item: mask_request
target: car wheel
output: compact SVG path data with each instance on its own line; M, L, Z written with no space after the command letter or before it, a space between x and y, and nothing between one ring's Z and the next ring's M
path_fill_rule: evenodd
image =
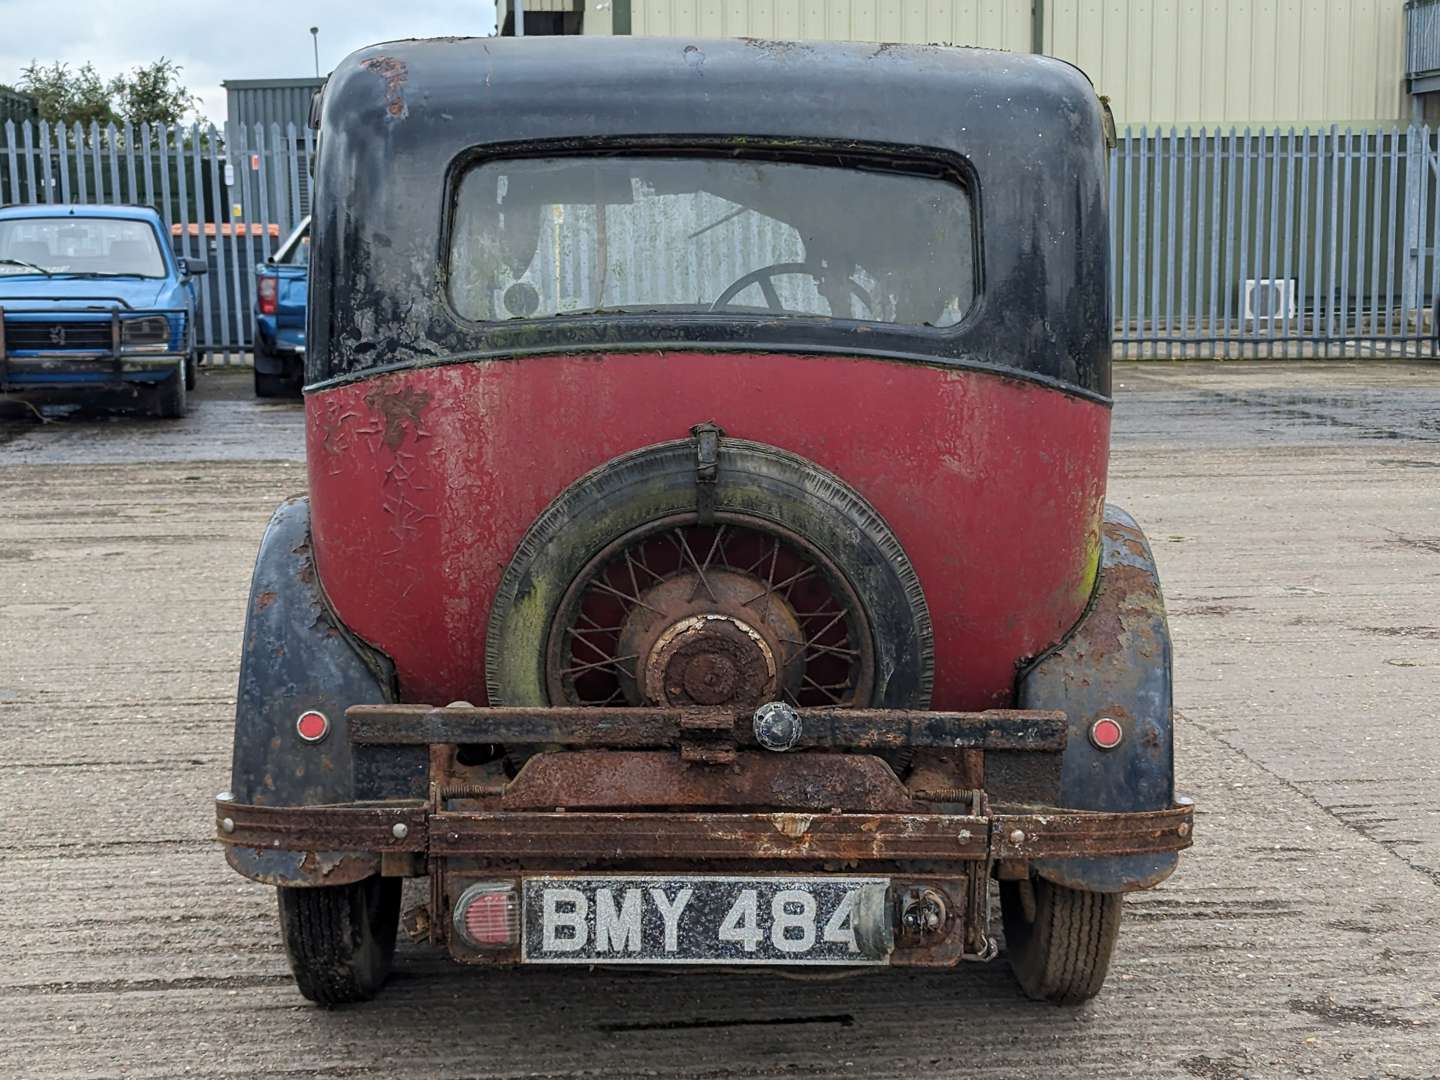
M181 369L177 370L161 382L156 388L152 413L158 417L174 419L183 417L186 413L188 400L187 391L187 381L182 365Z
M199 362L198 355L193 351L187 355L184 365L184 376L187 391L195 391L198 377L198 366Z
M286 375L265 373L257 369L254 373L254 387L256 398L297 398L301 396L296 380Z
M1023 991L1030 997L1060 1005L1076 1005L1092 999L1102 988L1120 927L1123 896L1074 889L1039 878L1019 882L1001 881L1001 906L1010 965Z
M300 398L302 379L298 372L282 371L278 373L265 372L261 370L260 359L264 356L268 366L278 362L278 358L257 338L254 347L254 387L256 398Z
M398 928L402 879L374 876L348 885L277 889L283 947L297 985L304 998L328 1007L365 1001L377 995L390 971Z

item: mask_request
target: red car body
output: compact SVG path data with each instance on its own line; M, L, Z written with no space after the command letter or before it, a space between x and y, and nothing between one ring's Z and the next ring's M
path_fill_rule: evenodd
M1080 617L1094 585L1108 456L1109 407L1048 387L1006 376L857 357L659 351L539 356L397 372L313 392L307 398L307 448L316 564L329 599L346 625L395 661L403 701L483 703L485 626L501 573L531 523L559 492L591 469L627 451L682 436L696 423L711 419L729 435L781 446L843 477L876 507L894 530L924 584L935 630L934 708L968 710L1009 707L1014 701L1018 659L1036 656L1061 639Z

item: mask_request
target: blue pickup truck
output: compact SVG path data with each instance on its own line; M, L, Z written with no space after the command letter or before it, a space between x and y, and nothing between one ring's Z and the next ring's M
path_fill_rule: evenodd
M310 239L310 219L306 216L294 231L256 273L256 313L254 343L254 384L257 397L299 397L303 381Z
M138 401L156 416L183 417L198 364L194 333L195 277L208 269L202 259L177 259L167 242L160 216L150 207L90 205L35 205L0 207L0 397L82 403L119 391Z

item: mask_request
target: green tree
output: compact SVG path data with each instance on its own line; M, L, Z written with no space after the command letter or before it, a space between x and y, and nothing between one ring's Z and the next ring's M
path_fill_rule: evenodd
M121 75L113 80L110 87L116 113L122 118L136 124L177 124L189 113L198 109L200 99L191 93L181 80L182 67L163 56L149 64L135 67L128 75Z
M105 82L90 62L75 70L59 60L45 66L34 60L22 71L19 88L36 98L41 119L51 123L80 124L86 128L93 121L102 126L112 122L130 121L135 124L177 124L189 113L198 109L200 101L181 81L182 67L165 56Z
M101 78L93 66L88 62L74 72L67 64L57 61L47 66L33 61L22 70L19 88L36 98L41 119L50 123L81 124L87 126L93 121L103 125L117 119L111 98L111 89Z

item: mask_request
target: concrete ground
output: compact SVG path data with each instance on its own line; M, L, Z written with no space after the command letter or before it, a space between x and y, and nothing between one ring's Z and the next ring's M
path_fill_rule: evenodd
M254 402L242 377L205 376L193 415L179 422L73 416L42 426L25 417L0 420L0 1029L0 1076L136 1076L473 1077L685 1076L1030 1077L1440 1077L1440 366L1184 364L1119 367L1110 498L1135 513L1157 548L1176 642L1179 788L1199 801L1195 847L1161 889L1131 898L1109 985L1096 1003L1066 1012L1020 998L1003 962L944 974L882 974L822 984L760 977L459 970L420 946L402 945L391 987L372 1005L327 1013L306 1005L292 987L278 943L272 892L235 876L210 838L212 795L226 786L238 649L253 552L274 502L304 487L299 406Z

